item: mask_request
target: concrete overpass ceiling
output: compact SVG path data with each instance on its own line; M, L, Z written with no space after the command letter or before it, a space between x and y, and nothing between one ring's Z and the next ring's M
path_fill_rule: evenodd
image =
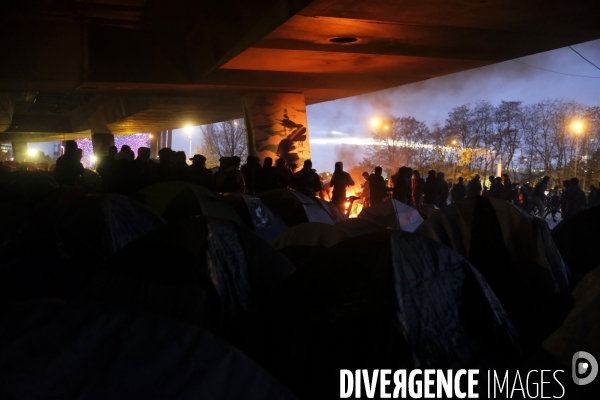
M600 38L600 3L596 0L565 1L465 0L173 0L14 0L0 6L0 36L3 42L2 54L4 62L0 63L0 91L7 106L0 122L0 139L20 134L89 132L88 119L100 120L117 134L153 131L179 127L187 123L208 123L241 117L241 99L244 94L257 91L302 92L310 104L376 91L582 42ZM335 38L341 38L342 43L331 42ZM349 37L357 40L344 43Z

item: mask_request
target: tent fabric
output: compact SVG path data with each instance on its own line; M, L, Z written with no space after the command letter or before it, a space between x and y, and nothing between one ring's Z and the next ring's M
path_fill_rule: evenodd
M266 241L270 243L280 234L285 231L288 227L281 219L278 215L271 211L259 197L244 195L236 193L226 193L224 196L227 202L231 204L243 221L245 226L252 230Z
M295 269L287 260L268 244L248 229L230 221L201 217L196 217L171 223L131 243L107 261L103 272L81 293L80 300L86 302L96 302L120 309L132 309L171 317L226 334L240 321L253 303L259 301L290 274Z
M541 346L564 364L570 365L574 354L579 351L585 351L597 356L600 354L600 269L599 266L582 278L573 292L575 306L565 319L561 327L555 332Z
M411 234L393 230L350 238L326 250L320 258L298 270L268 299L263 302L255 313L256 323L262 330L261 363L301 398L335 398L339 393L339 369L402 368L467 368L507 366L519 358L519 349L515 343L516 333L498 301L479 273L461 256L437 242Z
M176 181L156 183L137 192L136 198L146 204L169 221L199 215L230 220L240 224L244 224L232 206L226 202L215 192L196 184L188 182Z
M597 248L600 241L600 204L585 210L584 210L560 222L552 231L552 237L562 256L569 267L573 272L582 275L593 270L595 268L600 265L600 256L598 256Z
M318 197L314 199L325 209L325 210L331 218L333 221L335 223L346 220L346 218L335 204L329 201L324 200Z
M102 191L102 178L95 172L88 169L84 169L84 172L81 179L82 184L87 187L96 191Z
M52 173L44 171L17 171L8 174L9 178L0 188L0 202L5 202L25 206L33 206L44 197L59 187L59 185L54 178Z
M112 313L93 308L76 308L54 303L38 303L27 306L16 306L0 318L0 397L7 399L133 399L167 398L188 399L294 399L288 390L246 356L202 329L164 318L132 313Z
M432 204L428 204L422 203L424 204L419 204L415 206L415 207L419 213L423 218L424 219L426 219L433 215L435 212L440 211L438 207Z
M338 222L334 225L343 231L351 237L353 237L371 233L380 232L386 230L385 226L371 220L362 218L350 218L343 221Z
M358 217L368 219L376 222L386 227L397 229L407 232L414 232L423 221L423 220L418 211L411 207L392 198L379 204L362 210Z
M525 346L530 349L536 348L544 338L557 328L572 305L570 294L568 269L551 247L547 225L542 221L534 224L515 207L506 201L481 196L452 204L437 212L424 222L415 232L449 246L470 261L486 279L502 303L505 309L525 341Z
M55 214L52 219L57 229L59 238L63 243L63 247L68 255L90 260L105 258L115 253L133 240L158 228L165 225L166 221L149 208L142 204L128 197L114 194L93 194L73 201L61 212Z
M259 198L286 223L287 226L292 226L307 222L321 222L333 225L334 221L330 215L319 202L319 201L296 191L288 189L272 189L258 194Z
M301 265L308 260L319 255L323 250L343 241L350 237L345 232L334 225L316 222L307 222L290 228L278 236L272 243L274 247L280 251L297 267Z

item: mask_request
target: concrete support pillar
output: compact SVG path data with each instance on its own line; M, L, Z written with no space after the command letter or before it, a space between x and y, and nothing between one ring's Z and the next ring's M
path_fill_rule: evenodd
M302 93L250 93L243 98L244 114L248 143L249 154L258 156L262 162L265 157L271 157L274 161L280 157L286 158L288 165L295 163L300 169L305 160L310 158L310 151L305 98Z
M150 136L150 158L154 159L158 158L158 150L160 150L159 146L160 144L161 132L152 132Z
M12 142L12 149L14 160L20 163L25 162L27 157L27 150L28 152L27 142L22 140L15 140L13 141Z
M97 161L99 162L103 157L108 155L108 151L111 146L114 146L114 135L111 133L92 133L92 143L93 151Z

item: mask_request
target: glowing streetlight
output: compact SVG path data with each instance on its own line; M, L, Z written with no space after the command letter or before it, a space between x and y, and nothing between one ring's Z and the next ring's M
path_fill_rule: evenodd
M184 127L184 131L188 134L189 138L189 158L192 158L192 135L194 131L194 127L190 125L187 125Z
M457 143L456 139L455 141L454 139L452 142L453 145L456 145Z
M580 121L577 121L573 122L572 127L574 131L577 136L575 137L576 143L575 157L574 174L575 179L577 176L578 151L579 138L578 136L581 132L583 128L583 123Z
M34 157L37 155L37 151L34 149L28 149L28 156L33 158Z
M384 130L388 130L389 128L386 124L384 127Z
M93 164L94 163L97 161L97 157L95 155L91 155L90 160Z
M377 128L381 123L380 119L378 118L373 118L372 120L371 118L371 123L372 127Z

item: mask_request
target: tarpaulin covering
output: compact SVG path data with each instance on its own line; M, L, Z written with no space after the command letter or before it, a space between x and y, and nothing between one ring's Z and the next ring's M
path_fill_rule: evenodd
M246 226L252 230L266 241L270 243L280 234L285 231L288 227L276 213L272 212L260 198L231 192L224 195L226 201L232 205Z
M320 258L298 270L269 298L262 303L254 316L262 332L261 363L301 398L337 398L339 394L339 369L410 368L470 368L507 366L520 356L514 340L516 333L497 299L478 272L462 257L450 249L426 238L394 230L351 238L326 250Z
M167 224L164 220L152 210L143 204L125 196L113 194L93 194L78 199L70 203L60 212L53 214L52 219L67 256L92 261L110 256L135 239L156 229Z
M230 220L238 223L243 224L242 220L231 205L226 202L215 192L202 186L188 182L172 181L154 184L139 191L135 197L146 204L155 211L169 221L199 215Z
M569 267L573 272L580 274L585 274L600 265L600 254L597 249L600 243L600 204L580 212L560 222L552 231L552 237L562 256Z
M281 400L294 398L285 387L243 354L199 328L164 318L130 313L111 313L94 309L74 308L54 303L38 303L14 308L0 317L0 397L4 399L188 399L274 399Z
M258 194L258 197L272 210L279 215L288 226L292 226L307 222L321 222L333 225L334 221L330 215L320 203L318 199L310 197L296 191L287 189L273 189Z
M81 293L81 300L101 303L120 308L130 308L167 316L209 328L220 333L226 332L242 318L251 305L266 295L293 271L294 267L272 247L246 228L229 221L196 217L172 223L138 239L124 248L107 262L104 271Z
M342 230L334 225L315 222L309 222L292 227L281 234L272 242L273 246L284 254L295 266L299 266L308 260L319 255L325 249L351 237Z
M437 212L424 222L415 233L435 240L449 246L468 259L484 276L502 303L529 348L536 348L544 338L557 328L572 305L572 301L569 294L569 272L553 247L544 221L537 221L535 225L514 206L506 201L478 196L474 199L470 199L452 204Z
M417 210L392 198L391 198L383 202L374 206L363 209L358 217L361 218L372 220L386 227L397 229L407 232L412 232L424 221Z
M352 237L366 234L371 233L380 232L386 230L386 227L374 221L368 219L360 218L350 218L343 221L338 222L334 225L341 229L347 234Z

